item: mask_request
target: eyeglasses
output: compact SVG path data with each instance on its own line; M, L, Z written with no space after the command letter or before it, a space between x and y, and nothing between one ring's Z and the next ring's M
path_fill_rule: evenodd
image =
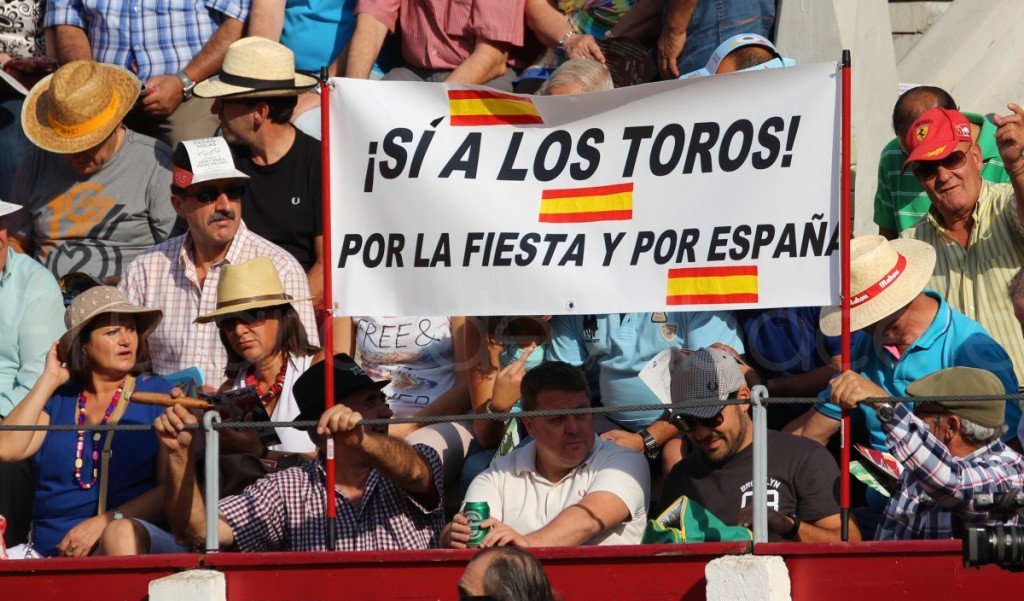
M251 313L245 312L226 315L215 319L216 326L221 329L234 330L239 323L248 328L259 327L265 324L268 316L266 312L261 311L256 313Z
M713 429L721 425L724 420L724 410L715 416L708 418L701 418L685 415L679 415L678 420L682 426L683 430L688 432L695 430L698 424L703 426L708 429Z
M236 183L229 183L220 187L214 186L205 186L196 190L195 192L187 193L186 196L194 197L200 202L204 204L210 204L216 201L222 193L230 200L240 200L244 192L244 185Z
M916 162L913 168L914 174L920 179L925 180L930 179L936 176L940 165L950 171L958 169L962 167L966 164L967 156L967 151L957 151L953 152L941 160L936 161Z

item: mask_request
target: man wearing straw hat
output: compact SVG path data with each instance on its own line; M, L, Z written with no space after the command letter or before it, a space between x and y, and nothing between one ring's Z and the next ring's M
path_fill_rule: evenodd
M42 373L46 355L51 344L64 332L63 321L64 308L60 291L52 275L36 261L11 249L8 244L8 235L5 223L21 206L0 200L0 338L3 342L0 346L0 422L25 396ZM25 542L31 517L34 482L31 459L11 464L0 463L0 512L7 520L6 540L9 547Z
M214 99L211 111L219 117L222 134L232 147L238 168L249 176L242 202L246 224L251 230L290 252L307 273L315 305L322 297L321 159L320 142L293 127L290 121L299 94L309 91L317 83L315 78L295 72L293 52L281 44L259 37L247 37L233 43L228 49L220 73L196 85L195 96Z
M123 268L144 250L168 237L176 219L173 210L166 201L166 190L171 178L170 151L164 144L126 128L121 122L138 98L140 85L136 77L125 69L88 60L67 63L33 87L23 105L22 127L35 147L26 153L19 166L11 200L26 208L10 222L11 234L22 251L33 254L59 278L71 272L83 272L98 279L120 277Z
M164 309L164 321L149 341L154 373L167 374L197 365L202 371L206 384L216 387L224 381L227 356L215 323L193 323L198 316L212 312L216 307L218 281L224 264L237 264L259 256L270 257L278 271L286 293L296 299L308 299L310 295L304 271L291 255L279 247L250 231L242 221L241 200L247 175L238 170L224 138L210 138L179 143L173 155L174 173L171 188L171 203L178 215L188 223L188 233L170 239L141 254L128 268L119 286L130 301L136 304ZM317 340L317 329L311 303L307 300L294 304L310 340Z
M936 397L949 396L978 397L978 400L931 400L924 398L913 410L901 403L885 406L874 404L881 417L888 450L903 466L894 495L888 505L875 538L880 540L959 538L961 526L1001 523L1020 524L1024 517L1019 510L1009 518L992 516L973 507L977 493L1006 493L1024 488L1024 458L1001 442L999 438L1006 429L1004 418L1004 400L981 400L1004 395L1003 383L988 370L965 367L953 367L936 372L908 385L905 392L911 397ZM861 400L852 396L842 404L852 410Z

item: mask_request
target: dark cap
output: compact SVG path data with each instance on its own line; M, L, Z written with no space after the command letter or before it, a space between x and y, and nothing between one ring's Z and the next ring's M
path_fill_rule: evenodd
M913 397L944 396L975 396L983 398L1000 397L1006 393L1004 386L997 376L986 370L968 367L952 367L935 372L908 385L906 389L907 395ZM1004 412L1005 408L1005 400L972 400L970 401L934 401L933 403L954 414L982 427L991 428L1001 428L1005 422Z
M294 397L300 409L300 414L292 421L309 421L318 420L324 411L324 401L325 361L312 366L297 379L292 388ZM390 380L374 381L348 354L341 353L334 355L333 367L334 371L334 403L341 403L346 396L361 389L373 387L379 390L390 384Z

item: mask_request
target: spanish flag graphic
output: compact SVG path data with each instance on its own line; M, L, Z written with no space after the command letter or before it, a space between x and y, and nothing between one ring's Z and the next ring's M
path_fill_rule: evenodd
M478 126L520 124L544 124L543 120L530 98L490 91L466 90L448 90L451 126Z
M699 305L753 303L758 302L758 266L746 266L699 267L670 269L668 275L666 305Z
M575 223L603 221L631 220L632 214L633 182L593 187L549 190L543 190L539 216L539 222L558 223Z

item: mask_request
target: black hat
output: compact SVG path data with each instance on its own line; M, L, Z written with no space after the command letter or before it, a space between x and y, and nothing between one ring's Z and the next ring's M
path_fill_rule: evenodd
M300 409L300 414L292 421L310 421L319 419L324 411L324 399L325 361L312 366L297 379L293 386L293 395ZM369 387L381 389L390 384L389 380L375 382L365 372L349 355L342 353L334 355L333 367L334 371L334 398L337 403L350 393Z

